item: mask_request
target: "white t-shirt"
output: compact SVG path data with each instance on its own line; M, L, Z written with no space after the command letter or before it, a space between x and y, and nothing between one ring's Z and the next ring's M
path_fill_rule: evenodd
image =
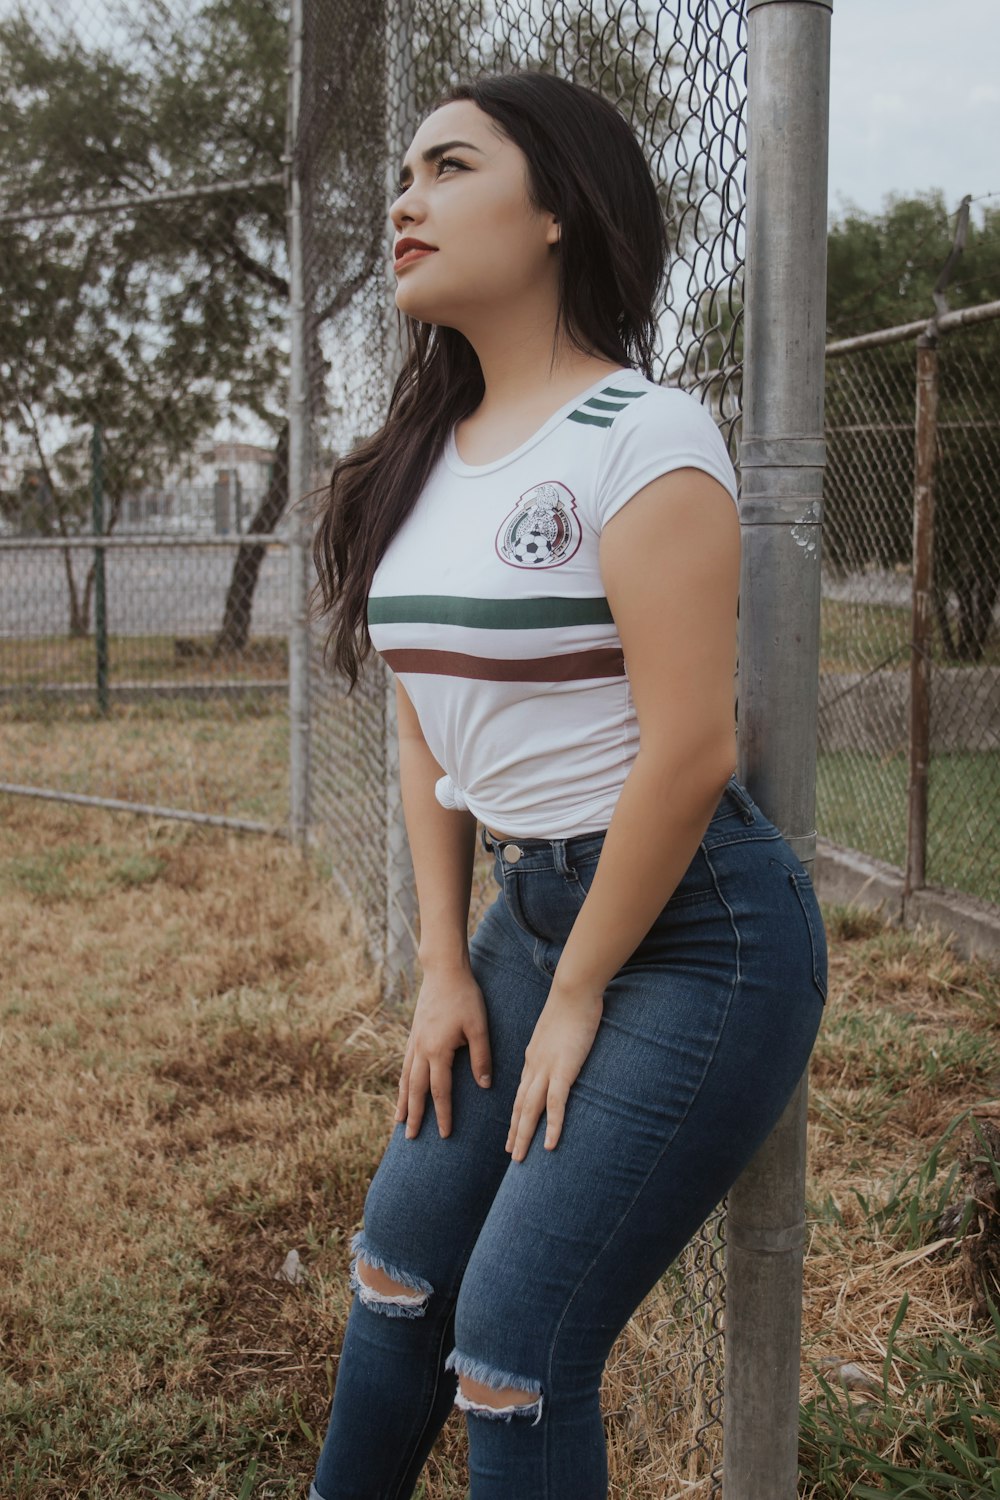
M431 753L446 773L434 790L445 807L467 807L485 826L517 837L562 838L606 828L638 748L639 731L622 646L604 591L597 552L601 530L628 500L657 476L682 467L700 468L719 481L736 500L736 479L726 446L710 412L688 393L659 385L632 368L606 376L567 403L518 449L488 464L469 466L459 456L452 432L415 505L376 568L367 606L372 643L407 690Z

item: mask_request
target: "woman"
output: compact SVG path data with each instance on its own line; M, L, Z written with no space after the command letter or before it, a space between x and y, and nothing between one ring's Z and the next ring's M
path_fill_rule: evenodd
M608 1481L598 1386L608 1351L629 1316L731 1185L777 1120L806 1064L826 993L826 939L807 871L735 777L734 676L740 546L734 473L716 424L695 398L652 381L653 316L667 250L661 209L641 151L620 113L595 94L550 76L528 72L461 84L422 122L405 157L393 218L398 304L412 341L382 431L337 465L315 549L334 659L353 684L369 637L396 675L402 796L418 889L422 978L401 1075L394 1132L368 1194L351 1276L355 1291L313 1500L405 1500L453 1403L467 1413L472 1500L598 1500ZM469 942L467 928L477 820L501 890Z

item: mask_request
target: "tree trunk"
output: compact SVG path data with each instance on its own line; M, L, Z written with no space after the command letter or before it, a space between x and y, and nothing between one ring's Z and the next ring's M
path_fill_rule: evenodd
M212 656L243 651L248 643L255 589L266 548L259 544L241 544L238 548L226 597L223 620L212 647ZM250 523L250 534L271 534L285 512L288 500L288 458L289 434L287 420L280 430L269 485Z
M947 602L948 592L946 588L939 586L933 589L933 603L945 660L950 661L955 661L959 659L958 652L954 643L947 611Z
M975 662L981 660L992 619L997 590L993 581L982 576L969 574L962 579L957 591L959 609L958 626L958 653L963 660Z
M69 608L68 635L72 638L84 637L88 634L87 627L86 611L81 605L72 565L72 549L66 547L63 553L67 584Z

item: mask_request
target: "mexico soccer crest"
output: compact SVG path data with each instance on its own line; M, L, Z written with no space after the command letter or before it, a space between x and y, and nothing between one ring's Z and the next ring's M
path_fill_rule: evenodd
M502 560L513 566L525 568L555 567L572 557L580 545L581 529L576 514L576 502L570 491L558 481L546 481L523 493L514 508L503 521L496 536L496 550Z

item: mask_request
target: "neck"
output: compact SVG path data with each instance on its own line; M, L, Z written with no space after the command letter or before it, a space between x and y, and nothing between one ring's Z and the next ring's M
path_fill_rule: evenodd
M568 400L575 390L599 378L604 372L622 368L624 362L610 360L598 354L589 354L575 347L562 334L553 359L554 311L544 316L539 308L525 305L523 300L514 316L510 316L505 308L503 317L483 318L478 325L461 328L478 356L483 373L485 393L477 412L481 415L495 414L533 406L542 397L563 393Z

